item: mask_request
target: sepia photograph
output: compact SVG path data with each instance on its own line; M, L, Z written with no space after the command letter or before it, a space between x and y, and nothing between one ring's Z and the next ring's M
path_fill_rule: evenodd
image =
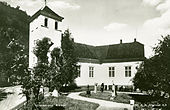
M0 110L170 110L170 0L0 0Z

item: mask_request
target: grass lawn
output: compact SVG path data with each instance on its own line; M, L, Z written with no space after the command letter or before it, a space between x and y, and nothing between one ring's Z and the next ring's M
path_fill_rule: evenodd
M76 100L69 98L65 96L60 96L59 99L54 97L48 96L50 97L47 97L40 102L39 105L41 105L43 106L41 106L42 110L49 110L50 107L44 106L43 105L47 105L52 107L52 105L54 105L65 106L65 110L96 110L96 108L100 105L93 103L84 101ZM30 108L26 110L32 110L31 107L31 106L27 108ZM21 109L19 110L25 110L24 107Z
M129 104L131 99L133 98L127 94L122 93L118 93L115 99L111 100L110 97L111 99L111 93L109 92L102 92L104 93L100 92L96 92L98 93L91 92L91 95L89 96L86 95L86 92L82 92L84 93L80 93L80 97L81 96L92 98L100 99L104 100L117 102L120 103L125 103Z

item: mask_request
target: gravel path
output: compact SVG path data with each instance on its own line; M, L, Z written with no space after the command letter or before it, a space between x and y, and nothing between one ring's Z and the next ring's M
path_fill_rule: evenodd
M20 104L26 100L25 96L24 98L23 95L19 93L23 92L21 90L21 86L16 86L12 87L6 87L1 89L5 89L5 92L9 92L13 94L9 94L6 99L5 99L1 101L0 102L0 110L9 110L15 107Z
M71 93L67 96L74 99L86 101L96 103L100 104L98 105L100 106L96 109L99 110L132 110L130 104L127 104L114 102L102 100L89 98L80 96L78 95L82 92L77 92L75 93ZM21 93L20 95L21 91L21 86L13 86L15 87L10 87L2 88L7 92L9 92L13 94L9 94L6 99L5 99L1 101L0 102L0 110L9 110L15 107L25 101L26 99Z
M67 96L70 98L73 98L74 99L86 101L90 102L97 103L100 105L97 109L98 110L132 110L130 104L127 104L114 102L102 100L89 98L80 96L78 95L82 92L77 92L75 93L71 93Z

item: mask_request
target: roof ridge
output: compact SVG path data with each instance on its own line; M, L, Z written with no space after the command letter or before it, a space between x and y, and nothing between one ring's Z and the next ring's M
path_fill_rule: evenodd
M95 47L97 46L95 46L83 43L73 42L81 45L83 45Z
M103 45L95 46L97 47L110 46L118 45L131 44L138 43L143 45L145 45L137 41L135 42L129 42L120 44L120 43L115 44Z
M112 46L117 45L132 44L137 43L138 43L142 45L145 45L137 41L135 42L128 42L120 44L120 43L115 44L103 45L96 46L88 44L75 42L75 43L83 45L91 46L96 48L97 47Z

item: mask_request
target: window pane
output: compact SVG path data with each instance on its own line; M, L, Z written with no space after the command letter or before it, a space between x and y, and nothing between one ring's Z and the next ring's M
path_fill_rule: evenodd
M127 77L127 71L125 71L125 77Z
M129 77L131 77L131 71L129 71Z
M114 77L114 71L112 71L112 77Z
M57 31L58 27L58 22L56 20L55 24L55 28Z
M109 71L109 77L111 77L111 71Z
M46 26L47 28L48 24L48 19L46 17L44 21L44 26Z

